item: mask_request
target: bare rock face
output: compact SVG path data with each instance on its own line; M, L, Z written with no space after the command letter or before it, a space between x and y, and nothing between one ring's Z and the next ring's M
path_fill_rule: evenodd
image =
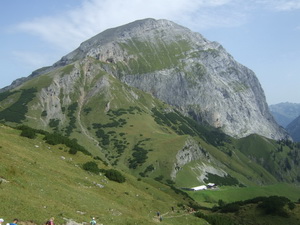
M63 66L85 58L93 58L99 60L102 69L127 84L138 88L153 95L167 103L176 107L186 115L191 115L200 123L207 123L222 130L229 135L240 138L255 133L273 139L286 138L286 132L278 126L269 111L263 90L255 74L249 69L235 61L231 55L218 43L208 41L198 33L193 32L170 21L164 20L144 19L119 27L107 30L81 44L79 48L70 53L54 64L52 68Z
M174 164L173 170L172 170L171 174L171 178L175 179L176 177L177 172L182 169L183 166L191 162L196 160L201 159L204 161L206 161L210 158L208 153L203 149L199 145L194 139L190 138L186 140L185 144L182 149L180 149L176 155L176 161Z
M150 93L169 104L177 107L181 111L192 116L200 122L204 122L221 129L226 133L235 137L242 137L255 133L274 139L278 139L286 137L286 132L277 125L269 111L263 90L255 74L249 69L235 61L220 44L208 41L199 34L193 32L170 21L148 19L106 31L83 43L80 47L80 51L75 51L77 57L82 54L97 58L102 61L112 63L111 72L122 81L129 85L136 87ZM73 53L65 58L75 55Z

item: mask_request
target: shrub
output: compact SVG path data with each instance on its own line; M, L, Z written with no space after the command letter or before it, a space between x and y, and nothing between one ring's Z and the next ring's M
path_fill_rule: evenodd
M70 148L68 152L70 153L68 154L71 154L75 155L77 153L77 149L73 148Z
M17 129L21 130L21 132L20 136L26 137L32 139L34 139L36 136L36 134L38 131L25 125L20 125L22 126L18 126Z
M72 132L75 127L76 129L76 120L75 113L77 109L78 105L78 103L76 102L68 106L68 111L67 115L69 119L69 124L66 128L66 136L70 136L70 135Z
M32 137L35 138L37 133L45 135L48 133L46 131L35 129L25 125L20 125L15 128L22 131L20 135L25 137L32 138Z
M47 111L45 109L41 114L42 117L46 117L47 115Z
M121 183L125 182L126 179L125 178L119 171L112 169L107 170L105 172L105 176L110 180L115 181L119 183Z
M153 171L155 169L153 165L153 164L149 165L144 171L145 172L138 173L143 177L145 177L149 171L150 172Z
M30 129L25 129L27 130L22 130L21 134L20 135L24 137L31 138L29 139L34 139L36 136L36 134L34 130Z
M154 180L161 182L164 178L164 176L162 175L159 176L154 178Z
M209 224L214 225L231 225L236 224L231 218L221 215L207 215L201 212L196 212L194 215L199 218L201 218L207 221Z
M58 119L50 119L49 124L49 125L51 128L58 127L60 122L60 120Z
M296 206L295 203L291 202L288 203L288 208L291 210L295 209Z
M266 215L267 214L278 215L283 217L287 217L288 215L284 208L285 205L291 201L285 197L273 196L269 196L271 197L266 198L263 202L258 205L258 207L263 209Z
M46 135L45 135L44 139L46 143L50 144L51 145L63 144L64 140L63 142L63 136L61 134L57 133L50 133Z
M100 170L99 170L98 166L95 162L91 161L88 161L90 162L85 162L87 163L83 164L82 168L87 171L97 174L98 174Z
M237 185L239 184L238 180L235 178L230 176L229 174L224 176L224 177L219 176L215 174L208 173L207 176L208 177L203 180L207 183L211 182L212 183L216 183L216 184L221 186L222 185L232 186Z
M92 110L92 108L90 107L86 107L88 108L84 108L83 110L85 113L85 115L88 115Z
M20 90L21 94L18 100L15 102L9 107L0 112L0 120L4 120L10 122L20 123L27 118L25 116L28 111L28 106L29 102L33 100L37 91L35 88L29 88L31 89L26 89ZM20 91L16 91L14 92L7 92L3 93L0 95L0 99L4 99L15 93L19 92Z
M232 203L230 204L225 205L221 208L221 212L224 213L231 213L239 211L240 206L238 206L240 205L236 203Z
M133 148L132 158L129 158L128 160L129 164L129 168L131 169L135 169L139 166L140 166L147 161L145 160L149 157L147 155L150 150L144 149L144 147L145 143L143 143L150 140L150 138L146 138L146 139L139 141Z
M175 183L173 180L167 179L166 182L168 185L174 185Z
M71 154L74 154L75 150L79 151L86 155L91 155L91 153L87 151L84 147L78 144L76 139L72 139L72 140L67 137L64 136L58 133L46 133L44 138L45 142L51 145L64 144L71 149L73 149Z
M218 205L221 207L225 206L225 202L221 199L218 200Z

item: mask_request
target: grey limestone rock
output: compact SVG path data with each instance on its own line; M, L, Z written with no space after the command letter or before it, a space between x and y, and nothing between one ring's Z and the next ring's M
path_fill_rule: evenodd
M175 106L183 113L191 115L200 122L205 122L215 127L222 129L225 133L238 138L254 133L273 139L286 138L286 132L278 126L269 111L263 90L253 71L235 61L233 57L218 43L208 41L199 34L193 32L188 29L166 20L159 20L148 19L134 22L128 25L106 31L85 42L75 51L64 58L71 61L84 55L97 58L102 61L114 64L123 63L130 68L126 71L115 70L110 66L110 72L127 84L147 92L171 105ZM149 64L149 71L139 71L132 68L129 62L134 60L140 63L142 57L145 65ZM187 48L181 50L176 60L172 59L171 45L181 47L183 42L187 44ZM148 54L153 58L159 58L155 62L161 61L162 66L155 67L149 60ZM135 44L136 52L122 46L131 43ZM144 43L151 52L144 52L145 45L138 47L137 43Z

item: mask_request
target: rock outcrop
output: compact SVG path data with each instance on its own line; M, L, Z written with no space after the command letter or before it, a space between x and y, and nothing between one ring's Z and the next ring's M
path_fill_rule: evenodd
M228 174L221 168L226 168L221 162L217 160L210 154L198 143L192 138L188 138L185 143L182 149L179 150L176 155L176 161L174 164L170 177L175 180L177 173L182 170L184 166L194 161L199 161L193 166L191 168L201 184L205 180L208 173L217 175L223 177Z
M186 140L185 144L181 150L180 149L176 155L176 161L174 164L173 170L172 170L171 174L171 178L175 179L176 177L177 172L182 169L183 166L193 161L201 159L204 161L209 160L209 154L203 149L198 144L194 139L191 138Z

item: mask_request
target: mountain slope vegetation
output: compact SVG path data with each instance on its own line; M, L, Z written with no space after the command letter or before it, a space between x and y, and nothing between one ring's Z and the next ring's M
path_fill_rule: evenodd
M235 185L246 185L250 184L271 183L278 181L297 182L299 169L298 162L298 157L299 146L286 141L278 142L255 135L237 140L225 134L220 130L207 125L201 125L189 117L183 115L174 108L162 102L150 95L140 90L126 85L105 72L98 66L102 64L94 59L90 58L81 63L77 62L28 81L15 90L1 93L0 97L1 103L0 119L7 124L24 124L36 129L40 129L66 136L77 141L86 148L88 152L115 167L129 172L136 176L156 178L177 183L182 186L196 185L209 181L208 176L227 177L237 179Z
M206 224L200 219L185 213L182 207L189 205L192 200L183 195L177 194L168 186L148 179L139 180L128 174L121 172L127 181L120 183L109 180L103 173L97 174L84 170L82 166L89 162L94 162L102 169L110 169L103 162L81 153L70 154L67 146L61 144L55 145L48 145L43 139L44 135L38 134L36 138L32 139L20 136L21 131L1 125L0 129L1 173L0 191L1 203L1 215L6 219L17 217L23 222L30 221L37 224L42 224L53 215L59 224L66 223L68 219L80 222L87 222L92 216L96 217L99 223L108 224L153 224L157 219L156 212L166 213L171 211L171 206L175 207L178 211L176 219L166 217L166 224L182 224L187 218L193 224Z
M202 192L183 192L173 186L167 185L149 178L137 178L125 172L117 172L126 179L119 182L114 181L103 171L110 171L114 169L98 158L79 151L75 153L70 151L70 147L63 144L48 144L49 139L44 140L49 134L40 130L33 130L36 136L24 137L24 126L17 130L1 124L0 129L0 147L1 155L0 180L1 214L7 222L10 218L18 217L21 224L42 224L54 215L57 224L80 224L89 221L91 217L95 217L99 224L157 224L155 223L178 225L183 223L200 225L209 223L218 225L225 224L236 224L251 225L254 220L256 225L261 225L267 222L277 225L284 223L291 224L298 224L300 206L294 203L299 197L300 189L293 185L284 184L261 187L256 186L248 187L224 187L220 186L218 190L209 190ZM269 209L268 202L275 203L279 200L278 206ZM95 165L99 171L93 171L91 165ZM271 214L278 211L286 216ZM282 195L287 197L274 197L270 195ZM157 213L163 216L161 223ZM264 213L266 209L271 210L268 214ZM258 205L265 204L265 209Z

